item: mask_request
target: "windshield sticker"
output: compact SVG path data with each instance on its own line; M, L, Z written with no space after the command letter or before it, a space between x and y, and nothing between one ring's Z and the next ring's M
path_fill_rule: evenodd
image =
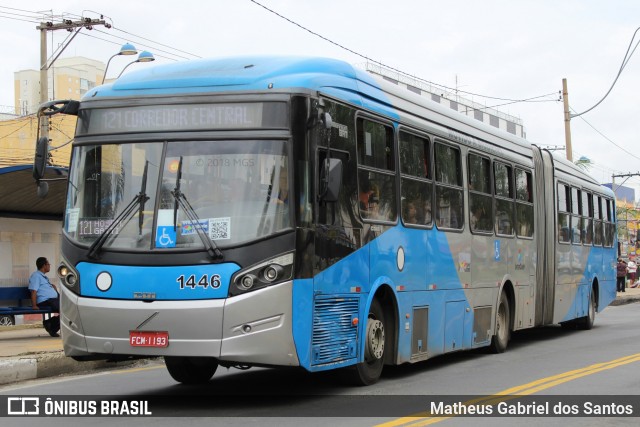
M195 223L191 221L186 220L182 222L181 227L181 235L183 236L197 234L197 227L198 227L207 234L209 231L209 219L200 219Z
M173 222L173 209L159 209L158 214L155 243L156 247L161 248L172 248L176 247L176 231Z
M72 209L67 209L67 232L72 233L76 232L78 224L79 218L80 209L78 208L70 208Z
M230 221L230 217L224 217L220 218L209 218L209 236L211 240L218 240L231 239Z
M173 226L158 226L156 232L156 247L163 248L172 248L176 247L176 232Z

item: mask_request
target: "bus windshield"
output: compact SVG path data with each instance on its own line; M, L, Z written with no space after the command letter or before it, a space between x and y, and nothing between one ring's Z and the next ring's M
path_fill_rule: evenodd
M186 249L203 248L202 231L219 247L231 246L275 233L290 227L287 142L280 140L234 140L230 141L189 141L75 146L71 168L64 230L70 238L82 244L90 245L102 237L101 249L145 250Z

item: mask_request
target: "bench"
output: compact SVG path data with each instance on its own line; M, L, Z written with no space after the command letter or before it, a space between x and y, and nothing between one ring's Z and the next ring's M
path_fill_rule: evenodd
M15 325L15 315L34 314L42 314L43 321L47 318L46 316L50 317L52 313L57 313L50 307L43 307L37 310L31 308L31 293L27 286L18 286L16 287L0 287L0 326L4 326ZM17 305L11 306L4 306L2 303L6 301L13 301L17 302ZM24 300L28 301L28 305L23 305Z

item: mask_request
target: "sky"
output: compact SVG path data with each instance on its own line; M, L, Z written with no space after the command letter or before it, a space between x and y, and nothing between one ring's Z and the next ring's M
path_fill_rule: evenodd
M113 28L97 27L91 31L84 29L71 41L60 57L81 56L106 62L126 42L133 43L138 49L151 51L157 59L152 63L131 65L127 70L159 64L203 58L264 54L321 56L341 59L356 65L365 63L367 58L419 78L458 90L461 95L487 106L503 104L498 110L522 119L528 141L540 145L565 146L563 103L558 100L563 78L567 78L570 108L575 115L588 110L604 97L618 74L635 32L640 26L640 2L633 0L327 0L321 2L305 0L141 0L131 1L59 0L55 1L25 0L0 0L0 39L5 41L0 49L0 106L12 106L14 71L39 68L40 34L36 27L41 18L60 22L62 18L76 20L81 16L99 18L101 14ZM584 156L592 161L591 173L599 182L610 183L613 175L639 173L624 184L636 188L636 200L640 197L640 52L634 52L608 96L594 110L570 120L574 161ZM48 33L48 54L65 42L69 33L60 30ZM115 57L109 66L108 77L115 77L133 57ZM534 98L536 102L509 103L495 98L518 100ZM640 38L640 30L633 40L631 51ZM616 178L617 185L627 178Z

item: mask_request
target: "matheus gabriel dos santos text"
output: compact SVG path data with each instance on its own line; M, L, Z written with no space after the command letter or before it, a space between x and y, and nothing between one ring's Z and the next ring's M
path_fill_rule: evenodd
M490 416L494 415L519 416L573 416L583 416L594 415L599 416L634 415L634 409L632 404L602 403L597 403L586 401L579 404L565 404L561 402L548 402L536 403L535 401L527 403L503 401L495 404L471 403L459 403L448 404L441 402L430 402L430 416L462 416L467 415Z

